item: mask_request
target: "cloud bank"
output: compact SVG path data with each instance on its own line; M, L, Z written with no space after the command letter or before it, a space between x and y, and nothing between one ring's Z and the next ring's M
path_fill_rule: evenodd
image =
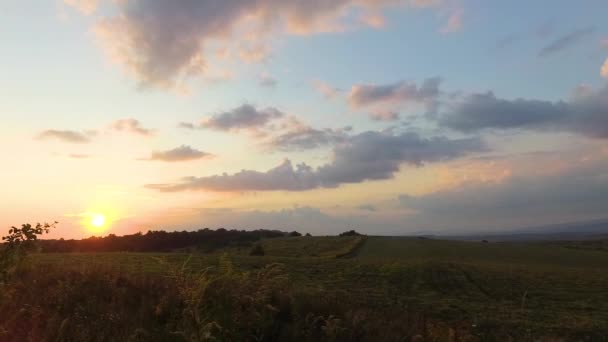
M170 87L181 79L209 74L210 67L209 46L216 46L236 49L243 60L264 60L269 50L269 40L273 35L282 34L300 35L327 32L340 32L362 22L348 23L349 16L354 10L379 14L384 9L397 6L418 8L438 6L441 1L425 0L321 0L317 1L299 0L292 1L274 0L251 1L247 0L226 1L204 0L195 1L189 0L132 0L113 2L115 9L102 17L95 27L95 31L107 53L133 75L141 84ZM247 32L240 41L233 40L234 35ZM374 28L380 22L378 18L369 25ZM74 6L85 2L68 0Z
M304 163L294 165L288 160L265 172L245 170L232 174L226 174L201 177L189 177L177 184L151 184L146 187L166 192L171 192L191 190L202 190L228 192L249 191L303 191L318 188L333 188L345 183L358 183L370 180L381 180L393 178L403 164L419 166L429 163L453 159L473 153L482 152L488 149L479 138L451 139L444 137L424 138L415 133L405 133L397 135L371 131L352 136L349 141L334 148L332 161L315 169Z
M608 209L608 175L605 170L608 166L602 158L590 162L571 160L571 167L561 172L543 173L539 175L521 174L498 182L465 184L459 187L421 196L402 195L398 199L403 206L415 212L408 220L411 224L426 228L431 227L438 230L463 232L476 230L491 231L499 229L585 220L591 218L606 218L605 214Z
M463 100L454 104L439 117L439 125L459 131L470 133L485 129L498 129L505 130L514 129L565 132L577 134L593 138L608 139L608 85L598 90L589 89L578 94L572 100L554 102L541 100L519 99L511 100L497 98L492 92L470 95Z

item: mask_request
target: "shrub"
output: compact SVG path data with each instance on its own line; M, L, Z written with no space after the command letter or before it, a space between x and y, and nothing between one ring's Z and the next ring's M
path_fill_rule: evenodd
M338 235L342 237L347 236L359 236L363 235L359 233L354 230L349 230L351 231L344 232Z
M54 222L53 224L43 223L45 224L37 223L35 227L30 224L24 224L19 228L13 226L9 230L9 235L2 237L5 242L0 251L0 285L6 282L9 277L15 270L27 253L35 249L38 236L49 232L50 229L55 227L58 222Z
M255 244L252 248L249 254L249 255L254 256L264 256L265 254L265 252L261 244Z

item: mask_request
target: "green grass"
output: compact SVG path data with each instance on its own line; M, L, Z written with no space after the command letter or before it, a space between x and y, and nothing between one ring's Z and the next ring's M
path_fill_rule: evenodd
M537 337L550 336L606 336L608 332L608 257L607 251L568 248L561 245L537 243L532 244L488 243L430 240L406 238L370 237L363 242L356 237L299 237L266 240L262 242L266 255L262 257L247 256L247 250L230 249L211 254L198 254L190 256L185 254L104 253L82 254L39 254L30 256L30 264L40 267L58 265L65 270L93 269L111 269L122 274L165 274L168 265L180 267L186 263L186 269L192 272L220 272L222 261L228 259L237 271L256 272L270 264L280 263L293 286L301 291L319 291L325 295L342 297L341 304L353 308L370 307L385 312L391 308L421 313L437 321L453 326L473 326L480 331L494 331L497 336ZM351 256L345 259L335 257L344 254Z
M358 246L365 237L355 236L337 237L333 236L321 237L303 236L301 237L292 237L265 239L260 242L264 250L266 256L277 257L304 258L334 258L343 256L349 253ZM220 252L227 252L234 255L248 255L252 247L232 247Z
M357 255L361 258L367 258L399 260L426 260L452 262L492 263L563 268L568 267L591 269L608 269L608 253L600 250L591 250L575 249L556 244L532 243L487 243L392 237L370 237Z

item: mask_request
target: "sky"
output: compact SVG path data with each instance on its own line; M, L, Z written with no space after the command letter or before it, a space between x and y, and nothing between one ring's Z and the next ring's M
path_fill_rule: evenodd
M324 235L355 229L363 233L388 235L496 232L531 226L601 219L608 217L608 4L603 0L572 1L392 0L43 0L0 0L0 166L0 228L31 222L59 221L50 237L75 238L153 230L188 230L204 228L277 229Z

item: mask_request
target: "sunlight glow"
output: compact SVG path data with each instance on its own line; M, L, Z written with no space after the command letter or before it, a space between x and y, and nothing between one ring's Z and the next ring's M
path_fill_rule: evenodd
M85 227L92 233L99 234L103 233L109 229L112 220L106 213L96 212L90 212L83 215L84 219L82 222Z
M92 216L91 221L91 225L97 228L102 228L105 224L106 221L105 216L104 216L100 214L96 214Z

